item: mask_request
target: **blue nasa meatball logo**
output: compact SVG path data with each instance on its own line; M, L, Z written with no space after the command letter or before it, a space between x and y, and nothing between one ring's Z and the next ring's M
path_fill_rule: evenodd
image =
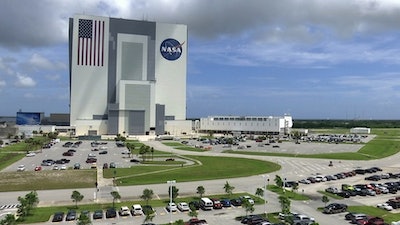
M168 60L172 61L176 60L181 57L182 51L182 45L186 42L180 43L176 40L170 38L163 41L160 46L160 52L163 57Z

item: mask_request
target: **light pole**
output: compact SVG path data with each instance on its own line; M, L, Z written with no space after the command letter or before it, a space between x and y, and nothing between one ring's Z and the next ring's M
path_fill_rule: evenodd
M170 196L170 203L169 208L170 220L170 224L172 224L173 223L172 218L172 213L171 209L172 201L172 187L174 183L175 185L176 181L177 180L171 180L166 182L168 183L166 184L169 184Z
M267 180L269 183L269 175L262 175L264 182L264 212L265 216L267 215L266 208L266 203L267 203L266 198L267 192L266 194L267 190L267 185L266 187L267 183L266 185Z
M284 194L286 190L286 178L284 178L283 190Z

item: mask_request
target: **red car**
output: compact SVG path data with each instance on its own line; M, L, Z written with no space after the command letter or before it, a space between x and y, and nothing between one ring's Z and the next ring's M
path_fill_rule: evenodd
M221 204L220 200L216 199L211 199L211 200L213 203L213 208L216 209L222 209L223 207L222 202Z
M34 170L35 171L41 171L42 169L42 167L40 166L36 166Z

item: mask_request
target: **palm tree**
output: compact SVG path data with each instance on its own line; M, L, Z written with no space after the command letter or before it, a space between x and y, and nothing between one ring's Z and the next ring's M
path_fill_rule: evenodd
M145 189L144 188L143 193L140 197L144 200L146 201L146 205L150 204L149 203L149 199L150 200L152 199L154 194L153 190L149 189Z
M282 196L279 196L279 202L281 206L282 213L285 214L289 214L290 212L290 201L288 197L284 196L280 195Z
M264 195L264 190L261 188L257 188L255 194L260 197L263 197Z
M231 186L228 182L227 180L226 182L223 188L224 188L225 192L226 193L230 196L229 197L231 196L233 191L235 187Z
M283 188L283 181L281 177L277 175L276 175L274 180L276 184L277 187Z
M119 193L120 192L114 191L113 190L110 194L112 195L113 199L113 208L115 208L115 200L120 199L121 199L121 197Z
M75 203L75 207L78 208L77 203L81 201L84 197L85 196L81 195L81 193L75 190L72 192L71 198Z
M198 186L197 189L197 194L201 195L200 196L201 199L202 197L205 192L205 188L202 186Z
M82 213L81 213L77 221L77 225L87 225L91 224L91 220L86 214Z

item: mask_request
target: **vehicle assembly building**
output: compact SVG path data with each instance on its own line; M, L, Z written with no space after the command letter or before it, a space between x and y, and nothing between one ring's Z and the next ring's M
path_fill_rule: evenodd
M164 134L166 121L179 121L186 120L186 81L187 59L187 25L171 24L83 15L75 15L69 22L69 54L70 76L70 125L75 127L76 135L124 134L129 135Z

